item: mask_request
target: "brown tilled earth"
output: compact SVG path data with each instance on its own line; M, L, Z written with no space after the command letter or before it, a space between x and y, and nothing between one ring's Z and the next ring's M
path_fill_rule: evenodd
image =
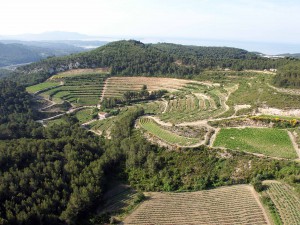
M162 90L166 90L170 92L172 92L176 91L181 88L182 88L189 83L197 83L206 85L210 85L212 84L207 84L195 81L181 79L169 78L147 77L112 77L107 80L107 89L105 93L105 97L115 96L117 95L121 96L124 92L131 90L139 90L141 89L143 85L147 85L148 92L149 91Z
M150 224L178 224L182 225L187 224L203 225L218 224L238 225L242 224L257 225L270 224L270 223L259 200L256 195L256 193L252 187L248 185L236 185L236 186L217 188L217 189L203 191L182 193L149 193L150 197L143 203L130 215L125 219L123 224L137 225Z

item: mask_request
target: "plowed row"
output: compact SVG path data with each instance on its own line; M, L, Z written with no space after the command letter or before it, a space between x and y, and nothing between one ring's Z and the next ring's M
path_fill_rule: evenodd
M129 216L125 219L124 224L138 225L149 224L195 224L199 225L222 224L237 224L262 225L268 223L262 208L254 197L252 187L247 185L236 185L238 186L225 187L209 190L196 192L182 193L151 193L150 199L146 201L136 210Z
M268 182L266 185L268 186L267 193L270 197L274 203L280 215L280 217L283 223L284 224L288 225L293 224L299 224L300 222L300 199L292 189L288 186L282 183L276 182Z
M143 85L147 85L147 87L149 91L160 90L166 90L170 92L173 92L178 90L182 88L186 85L192 82L197 83L197 82L189 80L178 79L168 78L146 77L112 77L107 80L107 89L105 92L104 96L107 97L120 97L122 96L124 92L131 90L139 90L141 89Z
M164 129L153 120L154 119L148 118L141 118L139 121L140 126L147 131L158 138L168 143L173 145L186 146L191 146L199 143L200 141L199 139L195 138L189 138L181 136L180 136L169 131Z

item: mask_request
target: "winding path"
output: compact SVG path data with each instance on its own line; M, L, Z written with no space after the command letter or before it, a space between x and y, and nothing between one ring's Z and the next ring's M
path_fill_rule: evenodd
M297 144L295 136L289 131L287 131L289 136L294 148L296 151L298 155L299 160L300 158L300 150L298 144Z
M164 99L162 99L165 104L165 108L163 112L162 113L162 114L166 113L166 110L167 112L169 102L163 98Z
M47 121L59 118L67 114L70 114L85 108L95 108L95 106L81 106L83 107L72 108L66 112L60 114L47 118L40 120L39 120L36 122L42 123L46 121Z

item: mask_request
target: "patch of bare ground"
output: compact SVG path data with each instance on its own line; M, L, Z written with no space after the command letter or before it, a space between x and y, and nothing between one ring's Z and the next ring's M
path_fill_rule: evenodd
M111 69L108 67L105 67L103 68L84 69L74 69L59 73L58 75L64 76L73 75L85 74L98 73L106 73L110 72Z
M258 108L258 112L262 114L269 115L288 116L291 116L300 117L300 109L282 109L267 107L263 107L265 108Z
M277 73L275 72L274 72L266 70L243 70L246 72L258 73L265 74L274 75Z
M268 84L269 87L277 91L277 92L293 95L300 95L300 90L298 89L282 88L276 87L272 85Z
M270 224L269 220L252 187L248 185L235 185L235 186L216 188L216 189L194 192L178 193L149 193L149 199L143 203L130 215L125 219L123 224L137 225L150 224L178 224L182 225L189 224L199 225L222 224L251 224L255 225Z

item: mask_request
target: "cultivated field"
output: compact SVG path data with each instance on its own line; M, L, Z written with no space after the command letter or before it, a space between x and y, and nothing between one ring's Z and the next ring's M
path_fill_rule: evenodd
M284 225L299 224L300 222L300 199L299 195L295 193L291 187L286 184L281 183L277 181L267 181L263 184L267 186L267 191L263 191L269 196L274 204L279 214L281 220Z
M112 77L107 80L107 88L104 94L104 97L122 97L123 95L126 91L141 90L141 89L143 85L147 85L147 88L150 92L156 90L166 90L170 92L174 92L177 91L182 88L186 85L190 83L197 83L199 82L189 80L169 78L146 77Z
M209 190L196 192L180 193L150 193L150 199L141 204L133 213L124 220L124 224L138 225L149 224L179 224L177 225L192 224L198 225L223 224L238 225L245 224L258 225L269 224L268 220L258 199L255 192L251 186L245 185L238 185L234 186L218 188L213 190Z
M168 105L166 110L164 114L160 115L161 120L174 123L183 122L193 121L210 118L217 116L223 113L227 109L225 104L227 92L223 89L214 87L207 90L208 91L201 92L202 86L198 90L196 89L191 90L191 89L187 92L180 92L176 95L168 100Z
M77 119L78 119L81 124L89 121L93 119L97 114L98 113L94 111L96 110L91 108L85 108L87 109L82 109L76 112L75 115Z
M53 76L48 80L51 80L62 79L62 78L78 76L87 75L105 74L107 74L111 71L110 70L109 68L96 68L94 69L77 69L69 70L65 72L59 73Z
M165 102L161 101L151 101L151 102L136 104L133 106L131 107L143 107L144 109L145 114L160 114L165 110L166 104Z
M201 139L195 138L189 138L177 135L165 129L164 129L153 120L153 119L145 117L140 119L138 124L144 129L148 132L160 139L169 144L183 146L190 146L194 145L199 144L200 140Z
M59 85L61 83L59 82L44 82L42 83L28 87L27 86L26 91L30 93L34 93L42 90L54 87Z
M235 150L237 150L263 154L268 156L285 158L292 159L297 158L297 154L294 148L286 130L267 128L224 128L219 132L213 145L215 147L223 147Z
M78 76L70 77L64 77L64 85L41 93L41 95L54 101L58 103L63 101L67 101L73 104L78 106L87 105L96 105L99 103L104 83L105 77L104 75L96 74L87 74Z

